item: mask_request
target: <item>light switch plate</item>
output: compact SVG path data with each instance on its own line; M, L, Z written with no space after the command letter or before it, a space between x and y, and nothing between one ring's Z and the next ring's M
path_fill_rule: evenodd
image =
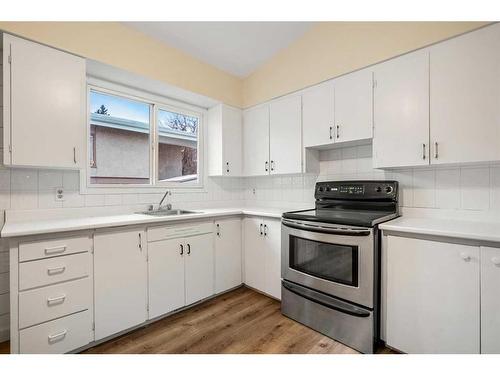
M55 201L64 201L64 191L63 187L59 187L55 188Z

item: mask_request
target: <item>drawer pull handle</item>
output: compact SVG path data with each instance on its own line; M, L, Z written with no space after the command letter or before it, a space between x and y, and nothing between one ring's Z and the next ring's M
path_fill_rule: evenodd
M63 303L65 301L66 295L64 294L62 295L57 297L47 298L47 303L49 306Z
M51 343L57 341L58 341L66 336L67 332L67 330L64 330L60 332L55 334L49 335L48 336L48 342Z
M47 271L48 276L60 274L64 272L66 268L66 266L62 266L60 267L52 268L48 268Z
M45 253L46 255L62 253L66 251L67 247L66 245L62 245L62 246L51 247L49 248L45 248Z
M500 257L493 257L491 260L494 265L496 266L500 266Z

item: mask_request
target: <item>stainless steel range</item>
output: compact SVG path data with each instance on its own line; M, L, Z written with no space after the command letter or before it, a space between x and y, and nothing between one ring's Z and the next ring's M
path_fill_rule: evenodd
M363 353L373 353L379 338L380 262L380 238L377 224L398 217L398 183L394 181L333 181L317 183L315 189L316 209L284 213L282 220L282 297L281 310L283 314L308 326Z

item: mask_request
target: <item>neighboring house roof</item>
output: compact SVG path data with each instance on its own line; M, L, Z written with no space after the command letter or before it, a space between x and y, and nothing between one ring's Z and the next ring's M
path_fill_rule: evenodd
M117 129L136 132L140 133L149 134L149 124L143 122L131 120L105 115L95 113L91 113L91 122L93 125ZM196 142L197 138L197 135L193 133L189 133L179 130L169 128L160 124L159 129L159 135L163 137L186 140L187 141L192 141Z

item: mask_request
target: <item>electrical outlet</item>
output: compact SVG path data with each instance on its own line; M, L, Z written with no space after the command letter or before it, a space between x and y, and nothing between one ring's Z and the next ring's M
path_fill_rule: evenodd
M55 201L64 201L64 189L61 187L59 187L55 189Z

